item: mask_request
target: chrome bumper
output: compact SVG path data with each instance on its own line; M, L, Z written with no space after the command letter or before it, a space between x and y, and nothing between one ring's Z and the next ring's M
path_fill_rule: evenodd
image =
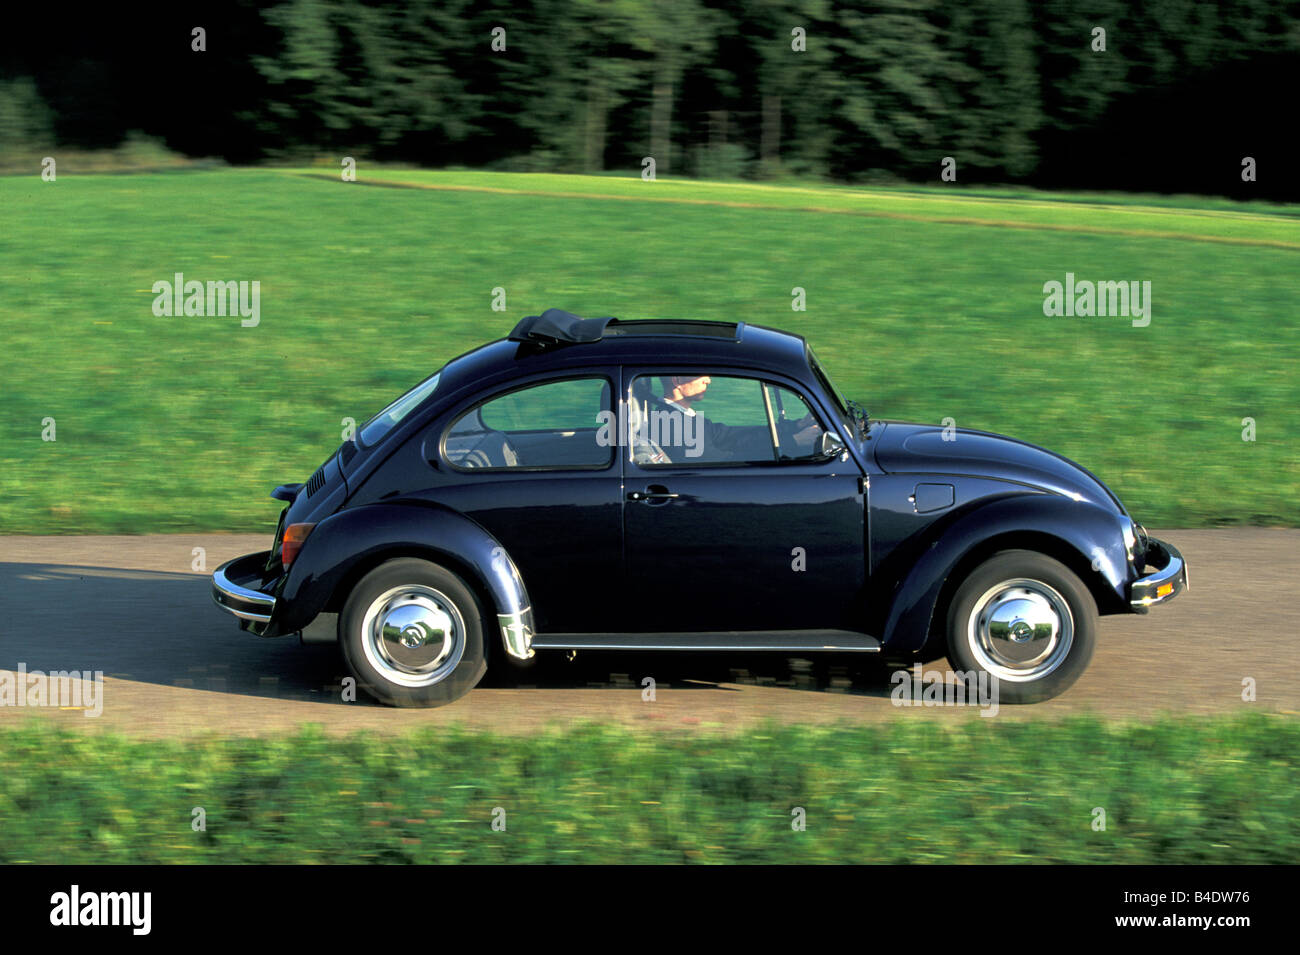
M268 551L236 558L221 565L212 573L212 596L215 603L222 609L240 619L253 624L269 624L275 609L277 598L254 588L262 579L262 570L266 565L269 555Z
M1189 587L1187 566L1180 552L1171 545L1155 538L1149 538L1146 559L1146 564L1157 568L1155 572L1137 579L1130 586L1130 605L1135 612L1146 613L1150 607L1171 600Z

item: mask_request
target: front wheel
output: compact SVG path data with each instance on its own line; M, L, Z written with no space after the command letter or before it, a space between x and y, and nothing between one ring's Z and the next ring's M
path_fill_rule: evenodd
M411 558L389 560L362 578L350 594L340 620L340 641L343 655L358 684L381 703L407 707L444 705L461 697L477 684L487 669L480 602L458 576L432 562Z
M1093 655L1097 625L1097 609L1092 595L1074 573L1058 561L1033 551L1011 550L998 553L975 569L958 589L950 606L947 635L949 661L959 670L987 672L996 682L999 701L1010 703L1030 703L1050 699L1065 691L1081 676Z

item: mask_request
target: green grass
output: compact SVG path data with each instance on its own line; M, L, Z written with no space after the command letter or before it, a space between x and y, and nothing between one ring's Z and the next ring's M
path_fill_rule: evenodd
M1300 468L1290 422L1300 398L1300 221L1294 208L1192 200L1124 201L1112 196L1042 197L1020 193L796 187L585 177L361 169L362 183L348 185L283 169L159 174L0 178L0 533L272 530L278 507L266 494L278 482L301 480L341 442L345 416L361 422L454 355L506 333L520 317L554 306L592 315L737 319L787 328L807 336L841 389L876 415L990 429L1045 445L1095 470L1148 525L1300 524ZM1136 329L1124 318L1045 318L1042 286L1069 271L1081 278L1152 281L1154 308L1150 327ZM151 285L180 271L189 279L261 281L261 325L242 329L237 318L155 318ZM373 188L363 182L380 177L436 188ZM794 286L807 289L807 312L790 310ZM1256 420L1257 441L1242 441L1242 418ZM507 312L490 309L496 287L507 290ZM57 441L40 440L45 417L55 418Z
M57 731L44 722L0 731L0 832L0 863L705 862L775 863L1038 862L1135 864L1290 863L1300 851L1300 722L1254 714L1239 718L1165 720L1146 725L1106 723L1090 719L1030 723L975 720L958 726L902 720L860 728L772 728L738 736L658 734L589 726L539 736L507 737L439 729L402 737L328 737L309 729L294 737L157 742ZM196 806L206 813L206 831L191 829ZM795 808L806 811L806 830L792 829ZM505 831L491 828L496 809L504 810ZM1093 830L1098 808L1105 811L1105 831Z

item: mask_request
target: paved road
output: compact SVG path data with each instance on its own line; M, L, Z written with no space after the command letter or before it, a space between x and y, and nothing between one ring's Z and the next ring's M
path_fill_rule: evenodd
M156 535L128 537L0 537L0 670L102 670L105 678L102 715L94 719L72 709L0 706L0 725L33 717L145 736L169 736L218 731L246 734L283 731L304 723L321 724L327 731L392 730L453 723L502 731L526 731L588 719L665 728L728 728L764 722L853 723L892 718L978 719L978 708L899 708L891 703L888 673L852 658L803 661L758 654L739 659L682 655L581 654L573 663L558 658L530 671L493 673L465 699L445 708L411 711L340 700L343 667L335 647L302 647L294 638L261 639L241 631L210 602L208 576L192 569L194 547L204 548L207 569L231 557L268 546L263 535ZM1147 616L1103 617L1098 651L1088 672L1066 695L1031 707L1001 707L997 719L1016 719L1088 712L1103 716L1147 719L1166 712L1220 712L1254 708L1300 713L1300 682L1295 673L1297 637L1300 632L1300 530L1245 528L1155 532L1177 544L1189 561L1192 587L1184 596ZM1242 702L1242 680L1255 679L1258 702ZM641 679L656 679L655 700L642 700Z

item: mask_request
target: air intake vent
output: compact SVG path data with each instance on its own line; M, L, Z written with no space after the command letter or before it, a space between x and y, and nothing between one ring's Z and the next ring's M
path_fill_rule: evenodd
M319 469L308 481L305 486L306 496L309 498L322 488L325 482L323 473L323 469Z

